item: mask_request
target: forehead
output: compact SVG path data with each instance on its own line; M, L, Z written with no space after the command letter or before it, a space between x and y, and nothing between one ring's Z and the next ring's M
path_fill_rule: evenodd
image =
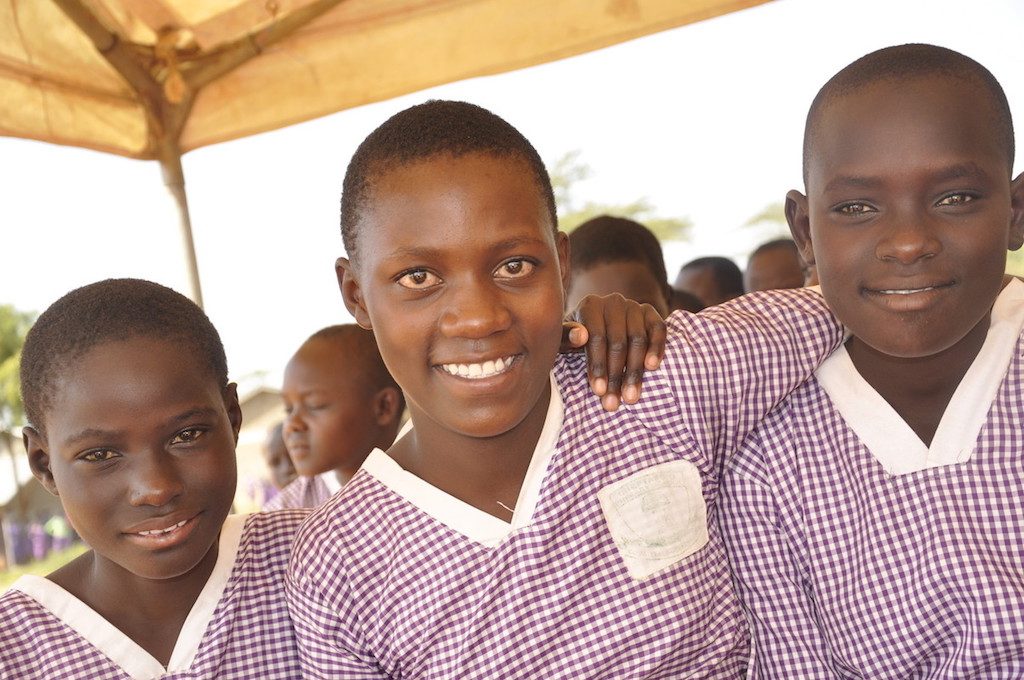
M145 337L136 337L125 340L103 342L89 349L63 367L55 381L50 406L45 416L48 429L63 425L87 426L118 421L129 424L143 423L148 415L177 408L218 407L222 402L221 387L205 363L197 358L193 349L178 342Z
M359 260L363 261L400 249L412 249L439 245L458 231L465 247L486 241L513 227L554 244L554 227L531 166L519 156L499 156L483 153L471 153L455 157L443 154L384 169L375 174L359 224Z
M990 94L975 80L943 74L931 74L911 78L887 79L863 85L833 97L822 106L812 127L808 165L808 191L822 191L836 174L850 174L860 177L894 177L914 170L975 163L988 167L994 164L1008 165Z
M320 338L306 341L286 365L283 382L285 389L302 389L331 384L347 385L356 383L363 372L357 369L357 363L366 361L365 357L359 356L355 342L347 338Z

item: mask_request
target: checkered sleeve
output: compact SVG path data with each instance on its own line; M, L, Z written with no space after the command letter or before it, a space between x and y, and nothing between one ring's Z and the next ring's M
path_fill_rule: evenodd
M671 445L686 448L686 441L694 441L711 464L717 467L770 410L806 379L842 341L842 328L816 290L795 289L750 294L697 314L677 312L668 319L669 340L662 369L646 375L638 414Z
M301 528L294 544L285 587L287 601L299 648L302 677L307 680L358 680L388 678L365 648L359 632L359 624L350 599L343 596L347 589L342 581L342 571L335 567L342 558L325 536L331 533L330 521L319 511Z
M832 679L842 677L830 669L828 646L821 633L812 596L799 564L782 529L777 496L769 484L759 452L759 443L756 431L725 466L719 498L719 521L732 573L733 583L752 632L753 644L753 662L748 675L749 680L787 680L793 678L804 680Z

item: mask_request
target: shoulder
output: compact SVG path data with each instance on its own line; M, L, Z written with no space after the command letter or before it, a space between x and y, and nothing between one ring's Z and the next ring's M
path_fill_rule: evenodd
M20 590L17 582L0 595L0 620L6 624L0 627L0 638L9 633L12 624L29 619L33 616L44 614L46 610L33 598Z
M309 485L309 478L300 476L284 487L276 496L266 503L263 509L265 511L274 511L289 508L299 508L303 507L302 500L305 494L305 490Z
M294 559L314 558L339 550L350 541L392 523L400 511L394 506L401 498L364 470L360 470L342 490L308 513L297 532L294 544Z
M253 513L245 517L239 544L237 561L242 562L250 561L261 563L261 569L271 568L270 565L283 565L287 563L292 544L300 526L310 513L307 509L285 509L274 511Z
M679 310L672 313L667 320L669 347L708 336L717 340L726 340L743 336L752 332L764 333L774 324L782 320L815 324L827 319L829 327L837 325L818 288L801 288L753 292L696 313Z

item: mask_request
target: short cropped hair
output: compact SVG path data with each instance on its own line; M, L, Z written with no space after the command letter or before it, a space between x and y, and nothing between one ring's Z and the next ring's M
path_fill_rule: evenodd
M341 203L341 230L345 249L350 259L355 259L358 252L357 226L367 205L376 178L393 168L441 155L456 157L479 152L501 158L516 158L526 162L535 180L539 196L548 209L553 225L557 230L557 212L550 177L537 151L521 133L500 117L481 107L465 102L441 100L432 100L396 113L376 129L360 144L349 163L344 179Z
M319 340L329 341L350 354L353 361L352 366L366 378L368 386L374 393L389 386L398 390L400 397L400 409L405 406L401 389L387 368L381 356L373 332L362 328L355 324L340 324L326 327L312 334L303 344Z
M813 139L823 109L834 100L867 85L888 80L908 80L937 74L978 84L987 95L995 130L1001 146L1006 150L1008 166L1012 172L1015 150L1014 134L1011 111L1003 89L993 74L975 60L947 48L924 44L905 44L881 49L863 56L836 73L820 90L811 104L805 124L803 155L803 178L806 186Z
M658 239L646 226L629 219L607 215L603 215L584 222L569 234L570 246L571 269L575 271L587 269L595 265L614 262L639 262L648 267L656 281L668 291L667 275L662 250Z
M57 379L61 372L94 347L112 341L123 341L140 336L177 342L189 347L218 385L226 386L228 382L227 362L220 336L204 312L185 296L157 283L138 279L109 279L84 286L67 293L43 312L28 333L22 350L20 373L22 399L28 421L40 431L44 430L46 411L50 408Z
M784 249L792 251L800 259L799 251L794 241L789 238L780 238L765 242L758 246L750 255L750 260L756 256L765 252L777 249Z
M681 267L680 271L706 268L711 271L719 289L723 295L737 297L745 293L742 273L737 264L728 258L719 256L707 256L694 259L688 262Z

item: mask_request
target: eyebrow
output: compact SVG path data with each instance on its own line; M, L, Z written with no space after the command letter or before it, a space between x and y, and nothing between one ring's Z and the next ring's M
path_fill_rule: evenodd
M880 187L883 183L880 179L866 176L842 175L834 178L827 183L824 188L825 192L845 187L870 189Z
M101 439L109 441L114 440L123 435L124 430L106 430L98 428L86 428L64 439L64 446L72 446L82 441L90 439ZM216 409L209 407L194 407L170 418L165 422L165 426L172 427L180 425L197 417L215 417L217 413Z
M387 259L396 258L433 259L440 257L444 252L435 248L421 246L412 246L410 247L400 247L392 251L387 255ZM545 245L543 239L532 237L513 237L490 245L489 250L497 252L514 249L523 245Z
M939 181L945 181L963 178L975 178L988 179L988 174L982 167L975 163L971 162L957 164L944 168L934 175L934 180Z
M943 167L930 176L930 181L941 182L965 178L974 178L987 179L988 175L982 167L973 162L965 162ZM881 187L885 183L879 178L866 176L848 175L841 175L834 178L826 184L824 191L829 191L841 188L858 188L869 189Z

